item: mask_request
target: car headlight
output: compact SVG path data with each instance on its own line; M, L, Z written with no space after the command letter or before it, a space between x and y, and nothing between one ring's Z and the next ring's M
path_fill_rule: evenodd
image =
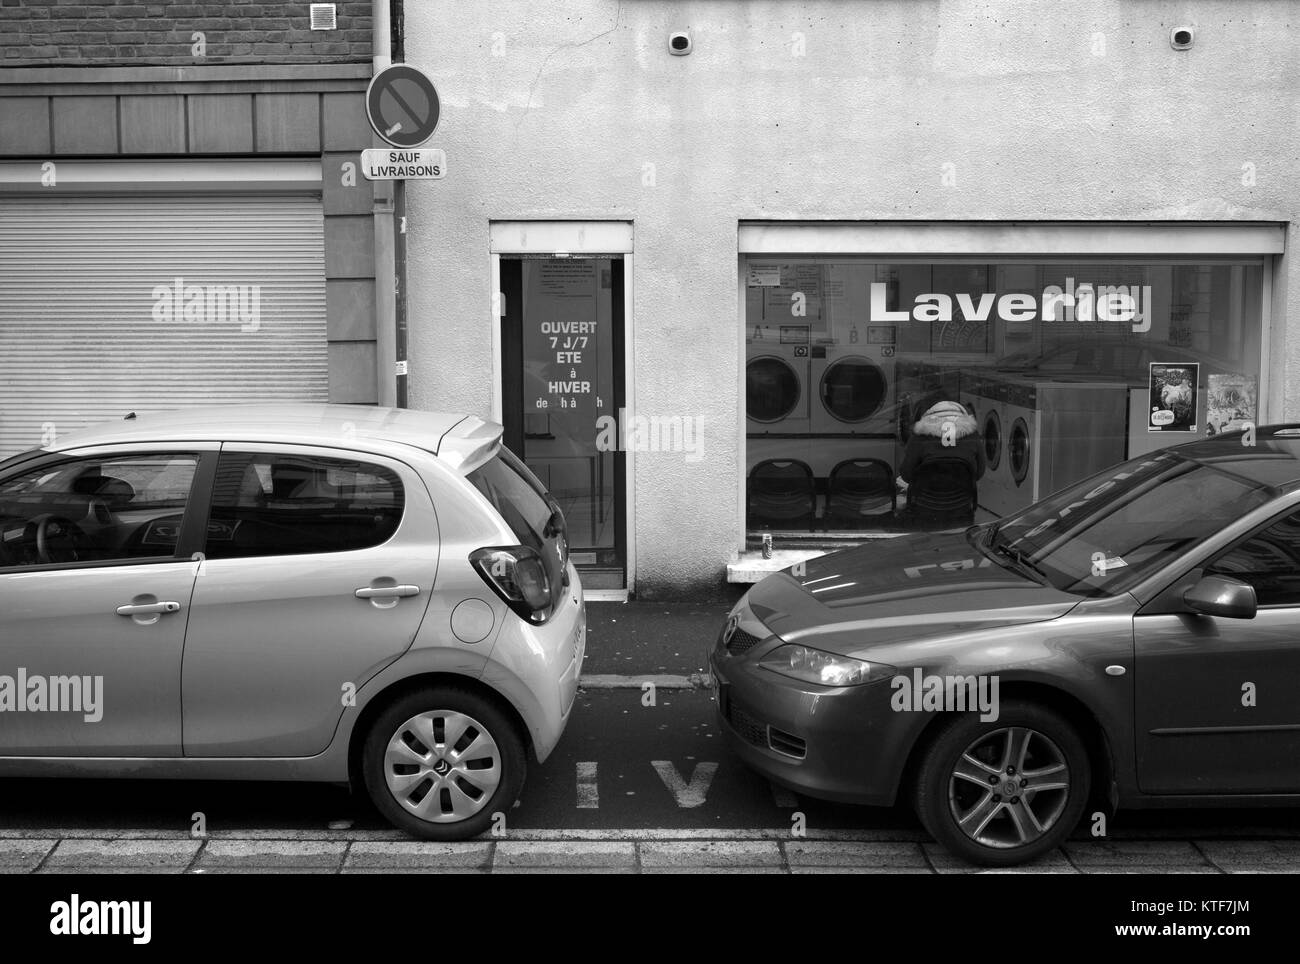
M896 674L897 670L891 666L838 655L796 644L783 644L761 658L759 665L774 672L799 680L827 686L848 686L862 684Z

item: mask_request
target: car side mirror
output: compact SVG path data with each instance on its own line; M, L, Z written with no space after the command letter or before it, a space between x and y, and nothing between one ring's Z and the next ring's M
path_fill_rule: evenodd
M1204 577L1183 594L1183 601L1191 610L1205 615L1244 619L1254 618L1257 610L1257 601L1254 588L1245 582L1227 577L1209 575Z

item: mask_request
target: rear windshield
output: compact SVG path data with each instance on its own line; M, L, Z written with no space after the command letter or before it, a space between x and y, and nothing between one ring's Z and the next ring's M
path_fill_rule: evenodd
M553 510L545 495L544 490L531 472L513 453L503 447L498 455L468 474L467 478L500 514L522 544L534 549L545 558L548 538L546 534Z

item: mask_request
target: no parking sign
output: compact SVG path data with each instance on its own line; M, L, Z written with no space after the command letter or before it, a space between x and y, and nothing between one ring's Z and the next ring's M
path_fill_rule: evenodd
M373 77L367 89L366 104L368 118L376 134L388 143L399 148L414 148L427 141L436 128L440 113L440 102L435 88L429 77L416 67L404 63L392 65L382 70Z

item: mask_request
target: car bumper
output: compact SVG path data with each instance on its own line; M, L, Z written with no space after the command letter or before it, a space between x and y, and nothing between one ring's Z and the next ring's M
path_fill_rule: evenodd
M543 625L530 625L507 611L503 617L506 621L481 679L508 698L519 713L527 727L538 762L544 762L558 742L568 722L575 700L585 656L586 614L582 585L576 568L570 565L570 589L556 611Z
M825 687L800 682L759 666L760 657L783 643L778 637L767 638L743 653L730 653L720 634L708 654L720 727L729 745L747 765L776 783L817 798L861 804L888 806L894 804L907 756L926 721L918 714L892 712L891 707L888 680L848 687Z

